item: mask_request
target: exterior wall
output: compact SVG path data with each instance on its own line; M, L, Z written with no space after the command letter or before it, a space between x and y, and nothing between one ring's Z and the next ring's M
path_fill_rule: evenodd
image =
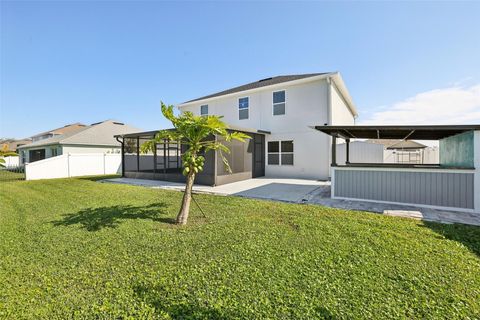
M355 125L355 120L350 110L335 85L332 82L330 92L331 106L332 104L331 117L332 117L331 122L332 125Z
M351 168L334 168L333 198L343 198L378 201L396 203L422 205L438 207L456 208L474 210L474 178L475 172L471 170L428 169L398 168Z
M198 115L200 114L200 105L209 104L209 114L222 115L225 122L232 126L269 131L265 138L265 154L268 158L267 150L269 141L293 140L294 146L294 165L269 165L267 160L265 167L265 177L285 177L296 178L325 179L329 178L330 154L330 137L310 128L315 125L329 123L329 83L324 79L304 83L291 85L284 83L267 87L263 89L249 93L242 93L213 100L207 103L201 102L188 106L180 107L181 111L190 111ZM286 108L285 115L273 116L273 91L285 90L286 96ZM239 120L238 98L249 97L249 119ZM335 114L336 121L343 121L337 124L353 123L353 117L350 113L351 122L342 110ZM335 105L340 105L337 100Z
M384 157L384 149L383 145L372 143L360 141L350 142L349 149L350 155L349 159L351 163L383 163ZM345 165L346 155L346 143L337 144L336 160L337 164L341 165Z
M474 167L474 131L470 131L440 140L440 164L444 166L469 167Z

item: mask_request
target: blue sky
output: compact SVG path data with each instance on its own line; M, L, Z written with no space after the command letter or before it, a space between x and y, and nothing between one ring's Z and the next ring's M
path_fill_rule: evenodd
M434 122L480 122L480 2L407 2L401 3L315 2L128 2L124 1L84 2L9 2L1 1L0 136L24 137L73 122L91 123L107 119L116 119L146 130L168 127L159 110L159 100L174 104L213 92L274 75L331 71L340 71L360 112L360 123L416 118Z

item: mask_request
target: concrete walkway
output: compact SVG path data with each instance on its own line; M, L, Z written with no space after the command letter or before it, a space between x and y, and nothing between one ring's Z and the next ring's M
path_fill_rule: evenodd
M417 219L445 223L459 223L480 226L480 214L452 211L446 211L427 208L362 201L342 200L330 198L330 182L323 181L296 179L284 179L256 178L214 187L209 186L195 185L193 191L199 193L204 193L227 196L227 195L287 202L309 204L315 204L335 208L350 210L356 210L373 212L387 215ZM185 184L163 181L122 178L100 180L101 182L127 184L155 188L183 191Z
M301 203L305 196L313 192L320 187L329 185L329 182L322 182L313 180L291 179L278 179L256 178L213 187L200 185L194 185L193 190L198 193L206 193L220 195L232 195L245 197L297 203ZM172 182L153 180L132 179L126 178L103 179L102 182L120 183L156 188L183 191L185 184Z

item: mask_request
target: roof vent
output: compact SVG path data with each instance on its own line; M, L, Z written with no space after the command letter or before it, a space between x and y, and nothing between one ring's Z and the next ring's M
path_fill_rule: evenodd
M113 124L120 125L124 125L124 123L118 122L113 122Z
M273 79L274 78L270 77L268 78L262 79L257 82L262 82Z

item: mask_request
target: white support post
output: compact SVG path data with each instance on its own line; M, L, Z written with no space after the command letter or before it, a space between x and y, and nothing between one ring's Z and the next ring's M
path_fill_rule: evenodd
M67 177L70 177L70 153L67 153Z
M474 208L475 212L480 213L480 130L476 130L475 132L474 130L474 147L473 145L474 151L473 149L474 155L474 165L475 169L474 180Z

